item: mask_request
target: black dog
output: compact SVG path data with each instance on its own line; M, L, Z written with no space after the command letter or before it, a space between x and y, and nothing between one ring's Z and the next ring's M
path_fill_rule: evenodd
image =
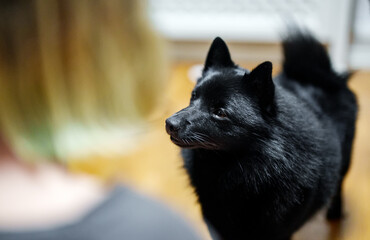
M284 58L283 72L272 81L272 63L263 62L250 72L234 64L225 43L219 37L213 41L208 54L202 76L198 81L192 93L190 105L166 120L166 130L175 144L181 147L186 169L198 196L204 217L217 231L222 238L230 240L247 239L290 239L293 233L320 208L329 205L327 217L331 219L341 218L341 185L349 166L357 110L356 97L347 87L348 74L339 75L333 71L328 55L322 45L309 34L298 31L288 36L283 42Z

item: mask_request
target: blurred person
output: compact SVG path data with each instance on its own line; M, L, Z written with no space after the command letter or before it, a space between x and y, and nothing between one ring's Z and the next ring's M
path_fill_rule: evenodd
M91 0L10 0L0 2L0 197L0 239L151 239L199 239L183 219L161 204L124 187L109 188L91 177L69 173L64 163L72 158L109 150L123 151L135 143L133 137L146 123L146 119L160 100L159 94L164 82L163 72L164 68L160 41L150 29L142 1Z

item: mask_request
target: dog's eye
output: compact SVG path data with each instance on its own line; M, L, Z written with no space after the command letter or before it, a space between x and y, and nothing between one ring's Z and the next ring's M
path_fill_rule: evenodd
M226 112L222 109L218 109L213 113L219 118L226 118L227 116Z

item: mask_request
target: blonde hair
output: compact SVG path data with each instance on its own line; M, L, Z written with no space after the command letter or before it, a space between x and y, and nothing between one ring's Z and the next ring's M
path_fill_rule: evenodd
M15 0L0 2L0 133L13 150L23 158L30 160L44 158L62 160L74 152L101 142L102 132L116 132L116 126L132 130L134 126L139 126L157 104L164 84L164 61L161 42L148 25L144 1L114 0ZM94 137L100 141L93 141Z

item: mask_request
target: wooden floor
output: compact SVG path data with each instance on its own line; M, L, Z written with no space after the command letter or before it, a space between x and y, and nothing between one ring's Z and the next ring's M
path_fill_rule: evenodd
M150 129L140 137L140 145L129 154L111 159L98 158L88 161L70 162L70 168L75 171L82 171L94 174L105 180L112 181L122 181L167 203L186 217L205 239L210 239L208 232L203 222L197 202L182 166L182 161L179 155L179 149L171 143L164 129L164 119L188 104L193 83L187 78L187 71L191 65L183 63L173 66L168 89L163 91L166 96L161 114L152 121ZM307 224L294 236L294 240L322 240L326 239L335 240L370 240L370 234L370 72L357 72L351 80L350 85L357 95L360 107L358 122L351 168L345 182L345 217L341 222L329 223L325 221L321 212ZM243 66L253 68L254 64L247 64Z

